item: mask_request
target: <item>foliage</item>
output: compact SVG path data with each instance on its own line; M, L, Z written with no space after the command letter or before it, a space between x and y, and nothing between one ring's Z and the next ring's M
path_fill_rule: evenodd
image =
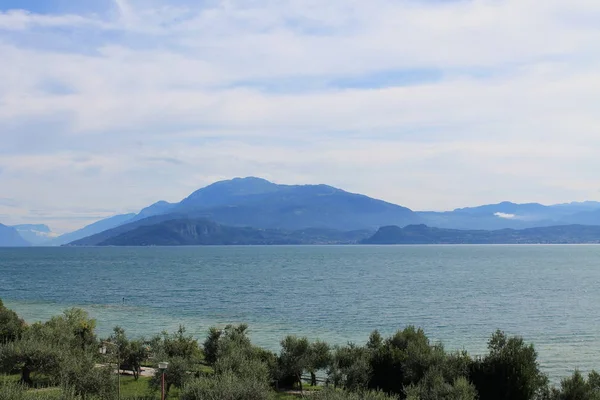
M192 335L188 335L184 326L180 326L176 332L170 334L165 331L153 338L149 343L155 358L163 360L168 360L174 358L178 358L187 360L190 362L194 362L199 361L202 357L202 353L197 341Z
M381 392L371 391L348 392L346 391L337 390L330 388L325 389L311 394L310 398L314 400L395 400L398 398L391 396L387 395Z
M336 347L333 352L328 372L329 380L337 387L341 386L350 390L362 390L366 389L371 378L372 372L370 361L370 350L360 347L351 343L346 346L340 347Z
M488 344L489 354L482 359L476 361L471 365L470 378L482 399L497 400L505 399L520 400L530 400L542 395L548 383L547 378L540 370L537 360L537 354L533 346L525 344L523 339L519 337L510 337L498 330L491 338Z
M108 350L118 358L120 369L131 370L136 380L139 379L139 375L141 370L142 364L149 356L148 346L145 344L143 339L140 339L132 341L128 340L125 330L118 326L114 328L114 329L109 341L114 346L108 346Z
M286 377L291 377L291 384L299 384L301 391L302 389L302 380L301 380L303 372L309 368L311 355L310 352L310 344L307 338L299 338L295 336L288 336L281 341L281 351L279 359L280 376L284 382Z
M188 372L190 369L190 361L180 357L169 358L169 363L168 368L165 372L165 392L168 393L172 387L183 388L187 380L191 377ZM163 371L157 369L154 376L152 378L149 383L149 387L154 391L160 390Z
M17 314L13 311L5 307L1 299L0 300L0 344L14 341L19 339L22 335L26 328L26 326L23 320L19 318Z
M52 377L56 377L60 373L61 358L64 353L61 349L56 347L51 344L39 341L35 341L30 339L22 339L15 342L0 345L0 365L3 371L7 373L17 370L21 372L21 382L30 386L33 382L30 375L34 372L41 372Z
M584 377L577 369L570 378L566 378L561 381L560 390L556 390L553 394L553 400L600 400L600 374L594 371L589 374L587 381Z
M202 377L194 379L184 386L180 396L180 400L268 400L273 398L273 394L270 388L266 382L235 374L231 372L226 372L212 377Z
M113 398L117 390L117 384L116 377L111 367L97 368L95 365L95 361L91 354L83 354L75 357L70 357L64 360L60 372L60 381L63 387L68 388L73 391L76 395L81 395L83 399L90 395L95 395L103 399Z

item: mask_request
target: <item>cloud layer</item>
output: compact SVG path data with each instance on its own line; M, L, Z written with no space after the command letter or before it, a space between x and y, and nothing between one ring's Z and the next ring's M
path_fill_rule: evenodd
M600 25L600 3L594 0L474 0L468 1L396 0L263 0L192 1L140 0L92 1L87 9L65 9L63 1L49 0L41 10L33 0L26 11L11 7L0 11L0 127L0 198L0 222L48 222L59 230L68 230L114 212L133 211L159 199L175 201L213 180L253 174L284 183L328 183L419 209L444 209L503 200L551 202L598 199L600 186L594 172L600 170L600 112Z

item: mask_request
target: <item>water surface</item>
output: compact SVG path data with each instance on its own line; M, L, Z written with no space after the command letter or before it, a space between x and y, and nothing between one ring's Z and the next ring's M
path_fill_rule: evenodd
M443 341L449 349L466 349L475 354L483 354L488 337L497 329L522 336L536 345L544 369L555 379L577 368L584 370L599 368L600 342L600 246L556 246L330 246L199 247L149 248L54 248L0 249L0 298L28 321L45 319L71 306L84 307L97 320L99 333L106 336L114 325L121 325L133 336L148 336L166 329L174 331L181 322L194 336L203 337L209 326L240 322L249 323L255 343L276 350L283 335L292 333L339 343L351 342L364 343L373 329L388 334L409 324L423 327L431 338Z

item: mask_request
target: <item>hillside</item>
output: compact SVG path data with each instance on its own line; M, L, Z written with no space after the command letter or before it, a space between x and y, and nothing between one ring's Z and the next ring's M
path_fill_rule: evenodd
M25 240L18 232L16 228L7 226L0 223L0 247L23 247L30 246L30 243Z
M42 245L44 244L56 236L47 225L43 224L23 224L12 226L17 230L21 237L33 245Z
M313 228L340 231L367 230L375 231L380 226L391 223L402 226L412 223L420 222L419 217L410 209L325 185L278 185L262 179L250 177L218 182L198 190L177 204L158 202L146 208L136 216L103 231L98 231L84 238L73 239L72 245L99 245L111 238L141 227L176 219L206 219L217 223L234 227L252 227L258 229L270 229L293 231Z
M424 225L411 225L404 228L393 226L382 227L371 237L362 241L363 244L567 244L600 243L600 226L591 226L575 225L544 227L519 230L507 229L490 231L478 230L460 230L435 228Z
M371 234L367 231L343 232L329 230L311 229L292 232L270 229L259 229L244 227L236 227L226 226L204 219L176 219L145 225L141 225L131 230L117 234L97 243L100 246L174 246L197 245L266 245L289 244L335 244L356 243ZM76 242L72 245L81 245L86 242Z
M76 231L64 234L49 241L46 245L55 246L59 246L108 230L118 226L135 217L135 214L125 214L121 215L118 215L101 220L86 226Z
M552 205L544 205L537 203L530 203L520 204L506 201L501 203L462 208L444 212L417 212L423 224L440 228L474 230L525 229L526 228L581 224L582 225L600 225L600 203L594 202L571 203Z

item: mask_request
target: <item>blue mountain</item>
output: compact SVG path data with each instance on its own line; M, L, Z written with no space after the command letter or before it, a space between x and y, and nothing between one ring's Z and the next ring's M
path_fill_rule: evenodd
M325 185L284 185L276 184L260 178L250 177L218 182L198 190L177 204L161 204L164 212L144 218L139 214L131 220L115 228L76 242L79 245L95 245L105 242L110 238L138 228L177 219L205 219L216 223L233 227L251 227L261 229L274 229L293 231L309 228L328 229L340 231L373 230L390 223L402 226L419 222L420 218L410 209L358 194L350 193L334 187ZM151 206L154 211L159 208Z
M23 247L30 246L30 243L24 239L14 227L7 226L0 223L0 247Z

